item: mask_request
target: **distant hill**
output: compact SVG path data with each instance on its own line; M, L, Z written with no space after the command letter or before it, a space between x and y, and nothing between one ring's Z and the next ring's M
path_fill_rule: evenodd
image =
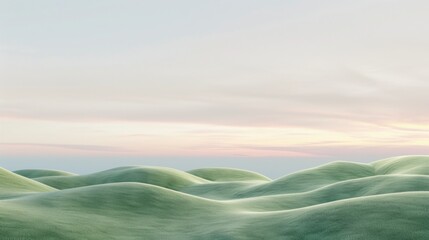
M25 169L21 170L14 171L14 173L15 173L28 178L48 177L49 176L71 176L76 175L76 174L58 170L37 169L36 169Z
M218 168L198 169L186 172L169 168L137 166L121 167L86 175L77 175L57 170L21 170L14 173L0 168L0 227L1 237L7 239L160 239L164 240L199 239L227 240L262 239L327 239L331 240L372 239L390 240L417 239L429 239L429 156L406 156L380 160L369 164L346 162L335 162L298 172L273 180L257 173L238 169Z

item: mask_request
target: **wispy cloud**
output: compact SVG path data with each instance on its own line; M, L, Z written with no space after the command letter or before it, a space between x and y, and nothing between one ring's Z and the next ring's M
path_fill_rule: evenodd
M399 143L395 145L390 144L388 145L373 146L353 145L331 145L309 146L277 147L279 146L246 146L242 148L262 151L297 152L306 152L309 156L313 156L318 158L345 159L365 159L369 157L378 158L382 158L387 156L414 155L416 154L425 155L429 154L429 152L426 145L403 145Z
M90 145L68 144L52 144L30 143L0 143L0 146L5 147L28 147L53 148L57 148L73 150L96 152L121 152L125 153L126 152L130 152L130 150L118 147L112 146L94 145Z

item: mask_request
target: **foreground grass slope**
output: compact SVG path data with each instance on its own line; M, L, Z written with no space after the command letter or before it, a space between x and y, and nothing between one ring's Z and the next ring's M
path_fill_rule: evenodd
M411 156L386 159L367 164L337 162L298 172L275 180L271 180L259 174L242 170L217 168L201 169L186 172L165 168L141 167L123 167L83 176L56 175L32 174L30 170L15 172L34 177L33 180L2 169L0 177L5 183L0 186L0 193L14 192L26 192L0 200L0 221L1 237L12 239L180 239L356 239L429 239L429 156Z

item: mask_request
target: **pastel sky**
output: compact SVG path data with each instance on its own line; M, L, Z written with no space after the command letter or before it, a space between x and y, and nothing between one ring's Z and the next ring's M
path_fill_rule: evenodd
M63 1L51 0L0 1L0 165L10 168L42 167L67 165L72 170L83 171L120 165L137 164L167 165L182 168L192 168L207 165L222 165L246 168L274 175L277 168L298 168L313 162L340 160L370 161L395 155L428 154L429 138L429 2L421 0L258 0L184 0L180 1L88 0ZM85 162L90 162L91 166L81 166Z

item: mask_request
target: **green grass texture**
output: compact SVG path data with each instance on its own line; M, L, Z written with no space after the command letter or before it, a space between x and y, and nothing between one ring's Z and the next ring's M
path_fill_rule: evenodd
M164 167L130 166L117 168L85 175L80 175L57 170L28 169L12 172L0 168L0 239L132 239L177 240L186 239L229 240L260 239L275 240L294 239L363 240L388 240L429 239L429 156L401 156L377 161L368 164L340 161L301 171L276 179L271 179L255 172L226 168L209 168L197 169L186 172Z

